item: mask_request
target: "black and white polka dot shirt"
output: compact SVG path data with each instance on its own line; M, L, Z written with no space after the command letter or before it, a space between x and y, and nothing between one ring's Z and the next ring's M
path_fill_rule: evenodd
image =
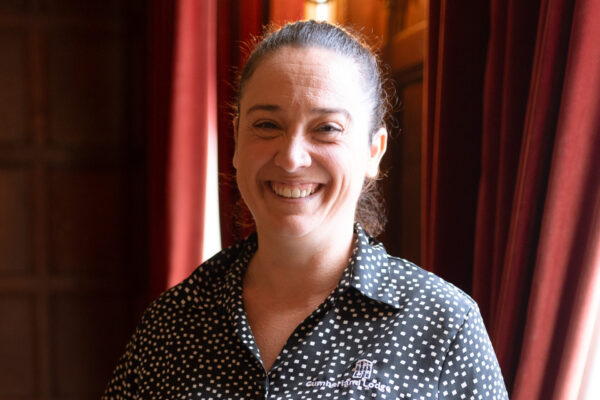
M499 367L477 306L468 296L454 286L408 262L388 255L383 247L367 236L358 225L356 229L357 245L337 287L321 305L295 329L269 372L265 370L245 314L242 296L242 281L244 272L257 247L256 235L221 252L203 264L185 281L161 295L148 309L114 372L102 399L489 399L508 399Z

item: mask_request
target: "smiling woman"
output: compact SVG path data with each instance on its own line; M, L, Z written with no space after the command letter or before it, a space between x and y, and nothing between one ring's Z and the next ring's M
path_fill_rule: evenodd
M459 289L403 259L392 257L367 233L372 226L359 209L368 181L376 178L387 145L386 98L376 58L360 39L339 26L311 21L292 23L265 36L250 56L239 82L238 114L234 121L236 146L233 160L239 189L256 223L256 233L204 263L186 280L165 293L150 306L122 358L105 393L105 398L356 399L374 398L507 399L502 377L476 304Z
M380 128L371 140L368 135L370 122L369 99L365 98L360 84L347 84L351 82L360 83L361 78L353 60L326 49L287 47L265 57L245 86L240 102L240 112L236 125L236 148L234 159L240 191L254 218L259 232L265 231L281 240L286 236L296 244L305 239L317 243L328 241L334 247L350 247L356 205L365 177L376 178L379 161L385 150L386 136L385 128Z

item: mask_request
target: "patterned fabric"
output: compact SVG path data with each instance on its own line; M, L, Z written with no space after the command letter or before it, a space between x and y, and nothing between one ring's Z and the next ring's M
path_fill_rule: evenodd
M388 255L382 245L369 238L357 224L355 249L337 287L319 307L296 328L270 370L265 371L245 313L242 298L242 283L244 272L257 247L256 235L221 252L203 264L185 281L161 295L148 309L114 372L103 399L397 399L508 399L499 367L476 303L459 289L411 263Z

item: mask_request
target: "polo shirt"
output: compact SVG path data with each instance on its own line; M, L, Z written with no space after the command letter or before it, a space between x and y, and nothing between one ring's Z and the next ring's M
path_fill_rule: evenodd
M367 235L357 223L355 227L355 247L337 286L321 305L295 329L269 371L265 370L244 310L242 287L244 273L258 245L256 234L222 251L201 265L183 282L167 291L149 306L118 364L102 399L467 399L508 399L500 369L476 304L469 296L451 284L405 260L388 255L383 246Z

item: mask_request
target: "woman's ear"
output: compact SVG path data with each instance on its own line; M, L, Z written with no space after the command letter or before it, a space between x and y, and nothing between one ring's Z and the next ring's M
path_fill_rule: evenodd
M381 127L374 135L371 141L369 158L367 168L366 176L370 178L376 178L379 173L379 165L382 158L387 148L387 138L388 136L386 127Z

